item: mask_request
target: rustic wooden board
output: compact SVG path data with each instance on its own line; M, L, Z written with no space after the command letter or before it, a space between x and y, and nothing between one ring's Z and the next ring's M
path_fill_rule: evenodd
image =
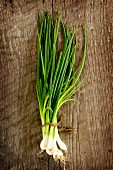
M40 120L35 87L36 78L37 36L37 9L40 9L41 13L45 10L49 11L55 17L58 10L60 12L64 21L67 25L68 29L76 25L77 29L76 35L79 41L79 45L77 51L77 62L74 64L77 65L82 55L83 39L83 23L84 17L86 18L87 30L87 56L85 66L82 77L86 77L86 84L73 96L79 101L75 103L70 101L61 108L60 112L67 116L62 123L62 127L73 127L78 130L70 133L61 132L61 137L67 145L69 150L65 170L112 170L112 91L111 86L112 80L111 76L112 68L112 49L111 40L113 35L112 30L113 4L112 0L44 0L46 2L33 0L1 0L0 3L0 170L59 170L64 169L63 164L56 162L45 154L37 158L37 153L40 151L39 144L42 138L41 133ZM61 42L59 37L59 44Z

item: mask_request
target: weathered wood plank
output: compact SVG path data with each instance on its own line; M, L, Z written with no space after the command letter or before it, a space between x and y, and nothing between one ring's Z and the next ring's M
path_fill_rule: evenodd
M68 156L66 164L66 170L97 170L99 169L112 170L112 126L111 122L112 104L111 75L112 64L111 60L112 50L111 40L112 36L112 7L113 5L112 0L107 1L95 0L81 1L75 0L62 0L41 1L14 0L11 2L2 0L0 3L0 70L0 107L1 111L0 118L0 169L4 170L9 169L22 170L20 169L31 170L60 170L65 168L58 162L56 162L45 154L40 157L37 157L37 152L39 152L39 144L42 137L41 132L39 112L37 108L37 101L35 88L36 74L36 56L37 52L36 48L37 42L37 9L40 9L42 14L45 9L55 16L57 9L61 14L63 19L67 25L68 29L76 25L77 29L76 35L79 40L77 52L77 59L75 66L77 65L82 55L83 37L83 19L86 18L87 28L87 57L82 77L86 77L86 83L78 93L74 96L78 101L77 103L69 102L62 107L59 113L63 113L66 117L62 123L62 127L72 127L77 128L77 132L67 133L61 132L61 137L68 146Z
M42 138L41 133L40 121L39 112L37 109L37 102L35 86L36 78L36 61L37 51L36 47L37 41L37 8L40 8L40 10L43 10L43 4L41 1L35 4L33 1L13 1L13 7L9 2L0 3L1 6L0 11L0 35L1 39L0 44L0 53L1 59L0 59L2 67L0 80L1 84L1 98L0 102L1 112L0 120L1 144L0 150L1 158L0 169L25 169L29 169L48 170L48 158L46 154L41 157L37 157L37 153L40 151L39 144Z
M71 127L72 123L71 116L72 115L73 122L73 126L78 128L76 129L78 130L77 137L74 133L71 137L68 133L64 138L65 142L69 145L69 153L68 160L67 169L84 169L112 169L112 155L111 151L112 146L111 135L111 114L112 110L111 102L112 104L111 97L111 47L110 43L111 27L111 17L108 17L111 10L111 3L107 1L95 1L91 0L87 1L71 1L65 0L64 2L58 1L54 1L54 10L59 9L63 15L69 27L77 25L77 37L79 37L80 44L77 54L81 57L81 45L83 41L81 31L81 26L84 17L86 18L87 28L87 57L84 72L87 82L83 88L78 92L78 102L76 105L71 103L66 105L64 111L67 115L66 125ZM73 151L71 149L73 143ZM69 140L66 139L69 137Z

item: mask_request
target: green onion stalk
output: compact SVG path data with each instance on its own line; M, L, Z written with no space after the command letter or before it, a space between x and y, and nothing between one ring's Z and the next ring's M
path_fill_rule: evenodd
M75 100L71 98L74 94L80 87L82 83L81 81L78 81L84 66L85 59L86 53L86 26L84 23L84 48L83 53L82 60L79 67L75 71L75 65L74 67L75 61L76 48L75 33L75 27L72 31L68 32L60 16L58 16L55 23L54 22L52 16L45 12L43 16L39 16L38 31L38 43L37 56L38 54L37 61L37 75L36 88L37 94L40 113L40 117L42 122L42 132L43 138L40 144L41 150L46 150L47 154L52 155L55 160L64 160L64 153L67 152L67 147L61 139L59 135L58 129L57 125L59 117L58 112L60 108L66 101ZM59 54L57 51L57 41L58 37L59 27L61 27L63 38L63 47Z

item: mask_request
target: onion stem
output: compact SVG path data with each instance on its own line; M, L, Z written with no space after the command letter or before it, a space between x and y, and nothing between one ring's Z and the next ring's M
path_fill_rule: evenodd
M50 124L58 124L58 112L60 108L65 102L74 100L76 99L72 99L73 94L75 93L77 89L81 86L82 82L78 82L80 76L82 72L84 65L86 53L86 24L84 24L84 50L82 60L80 65L76 71L74 66L75 62L76 45L75 40L75 29L69 33L65 27L63 22L59 16L54 24L53 19L49 14L45 13L42 17L39 17L38 32L38 43L37 50L38 48L37 55L38 55L37 60L37 77L36 88L37 94L40 113L40 117L42 122L42 130L43 138L40 145L41 150L46 150L47 154L52 155L55 160L65 160L64 152L67 152L67 147L65 143L61 139L58 131L58 127ZM64 45L58 57L56 46L58 35L60 25L62 28L63 39Z

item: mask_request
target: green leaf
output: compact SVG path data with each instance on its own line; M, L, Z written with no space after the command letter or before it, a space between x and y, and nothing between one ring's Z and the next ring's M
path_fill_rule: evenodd
M86 24L84 21L84 49L82 58L81 63L76 72L74 66L75 62L76 44L74 40L75 32L75 28L73 31L69 32L68 31L60 17L59 16L57 20L55 25L52 17L46 12L43 17L39 17L38 33L37 58L37 75L36 88L39 106L41 118L44 122L52 122L54 118L58 119L56 115L58 110L64 103L76 99L72 99L73 94L80 88L83 83L82 81L78 82L84 66L86 54ZM57 44L58 34L60 26L61 23L62 32L63 36L63 48L60 52L58 57L57 50ZM48 126L44 127L47 131Z

